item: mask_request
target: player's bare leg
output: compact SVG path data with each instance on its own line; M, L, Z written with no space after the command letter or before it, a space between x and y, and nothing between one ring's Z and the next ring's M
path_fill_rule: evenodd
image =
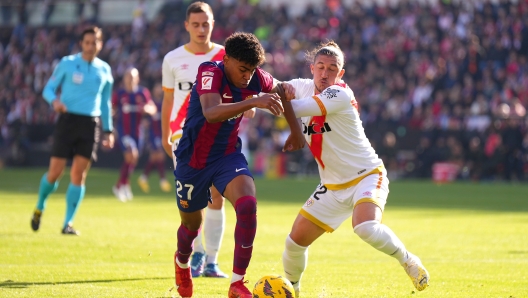
M300 293L300 281L307 265L308 257L308 247L326 231L300 214L299 213L292 227L291 233L287 236L285 244L285 249L283 253L283 264L285 276L292 284L296 293L296 297L299 297Z
M180 211L181 223L177 233L177 250L174 257L175 269L175 283L177 290L181 297L191 297L193 293L193 287L191 271L189 264L189 259L193 250L193 242L199 232L203 216L203 210L199 210L187 213Z
M382 215L382 211L375 203L365 202L355 206L352 219L352 223L355 233L363 240L378 250L397 259L408 274L417 290L422 291L428 286L429 278L429 274L418 257L407 251L404 245L389 227L381 223Z
M253 179L245 175L241 175L236 177L228 183L224 192L226 199L230 201L235 209L237 220L235 230L235 243L233 269L233 273L228 296L230 297L249 298L253 297L251 293L244 284L244 276L249 265L252 253L257 224L256 217L256 191Z
M68 159L56 157L51 157L48 171L42 176L39 187L39 191L37 205L34 211L31 221L31 226L34 231L38 231L40 224L42 215L44 210L46 206L46 202L50 194L54 192L57 189L60 178L62 175L66 166L67 160Z
M124 161L120 171L120 176L117 183L112 189L114 194L120 201L125 202L133 199L133 194L129 182L129 178L133 171L138 161L139 155L137 148L132 147L126 150L123 155L124 157Z

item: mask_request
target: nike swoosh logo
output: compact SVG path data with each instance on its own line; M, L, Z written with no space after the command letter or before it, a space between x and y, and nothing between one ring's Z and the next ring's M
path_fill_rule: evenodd
M246 169L247 168L242 168L238 169L237 167L236 172L237 172L241 171Z
M226 92L225 94L224 92L223 97L228 98L232 98L232 96L228 96Z
M242 248L246 249L247 248L251 248L252 246L253 245L247 246L241 245Z

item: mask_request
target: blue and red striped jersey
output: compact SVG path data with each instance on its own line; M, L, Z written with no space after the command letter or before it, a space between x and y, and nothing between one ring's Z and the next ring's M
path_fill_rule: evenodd
M116 126L119 136L127 135L139 138L141 120L143 116L143 110L145 104L152 101L150 93L148 89L140 86L136 92L128 92L122 88L114 92L112 99L112 104L115 112L114 117L116 121Z
M242 114L221 122L213 123L207 122L203 114L200 96L207 93L217 93L221 95L223 103L236 103L252 97L262 92L269 93L273 87L273 76L258 67L246 88L237 88L228 81L224 71L224 62L215 62L205 62L200 65L196 79L191 92L186 120L183 129L182 137L175 152L178 166L177 171L180 166L189 166L194 169L203 169L209 164L229 154L241 151L241 142L238 136L239 125L242 118Z

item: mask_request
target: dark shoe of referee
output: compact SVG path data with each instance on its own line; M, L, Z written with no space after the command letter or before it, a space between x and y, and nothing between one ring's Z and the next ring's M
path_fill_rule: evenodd
M82 52L75 55L65 56L56 67L51 77L43 90L43 97L59 115L53 136L53 142L51 156L48 170L42 177L40 183L37 204L31 220L31 226L34 231L38 231L45 208L47 197L57 189L59 180L63 173L68 159L73 159L70 174L70 182L66 194L66 213L61 232L66 235L79 235L72 225L76 213L85 194L85 180L92 161L96 160L97 147L100 140L100 134L101 125L103 130L102 145L109 148L113 147L114 141L111 111L111 96L113 81L111 69L108 64L97 57L103 45L102 30L97 27L91 27L84 30L80 37L80 44ZM61 87L61 93L60 98L56 93L57 87Z

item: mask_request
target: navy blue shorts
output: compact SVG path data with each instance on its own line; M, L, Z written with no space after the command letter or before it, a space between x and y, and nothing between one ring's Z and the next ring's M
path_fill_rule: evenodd
M209 189L213 184L219 192L223 194L227 185L236 177L240 175L245 175L253 177L249 170L247 161L242 153L232 153L216 161L200 170L191 169L191 170L183 170L179 166L174 172L176 179L176 199L179 209L184 212L192 212L206 208L209 202L212 202L211 194Z

